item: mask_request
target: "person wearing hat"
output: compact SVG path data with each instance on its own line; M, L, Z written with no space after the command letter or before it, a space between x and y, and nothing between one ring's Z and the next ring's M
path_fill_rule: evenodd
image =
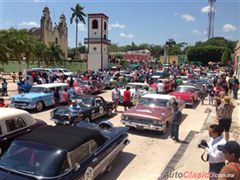
M235 180L239 180L240 178L240 160L239 162L240 154L240 145L235 141L229 141L224 145L220 145L219 144L218 149L224 153L225 157L225 158L229 163L222 168L219 174L219 176L218 180L229 180L227 179Z
M225 96L222 100L221 104L217 107L217 116L219 121L219 125L225 133L225 138L227 142L229 139L229 131L231 126L233 110L235 106L233 104L231 101L231 97L227 96Z

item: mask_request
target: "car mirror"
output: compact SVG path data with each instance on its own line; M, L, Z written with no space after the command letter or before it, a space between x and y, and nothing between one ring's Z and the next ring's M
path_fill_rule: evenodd
M79 163L76 163L74 167L74 170L77 171L79 170L81 166L80 165Z

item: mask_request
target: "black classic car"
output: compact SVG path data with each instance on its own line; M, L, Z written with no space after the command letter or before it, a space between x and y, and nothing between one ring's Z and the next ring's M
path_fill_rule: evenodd
M84 121L89 122L95 119L106 115L108 116L112 116L113 104L113 102L108 102L104 100L101 96L85 95L81 95L83 96L77 96L71 101L75 101L75 104L73 104L69 106L55 108L55 109L51 111L51 119L57 124L66 125L76 123L80 121Z
M94 179L99 175L110 170L117 157L129 142L127 132L128 128L124 127L112 127L107 124L102 126L92 125L88 127L83 127L80 123L80 127L64 126L50 126L42 128L20 137L13 141L8 150L4 153L0 159L0 177L3 179L18 179L16 180L34 179L69 180Z
M10 108L0 108L0 155L7 149L12 141L17 137L26 134L30 132L34 129L43 127L48 125L44 122L45 121L35 119L27 112L23 110L16 109Z

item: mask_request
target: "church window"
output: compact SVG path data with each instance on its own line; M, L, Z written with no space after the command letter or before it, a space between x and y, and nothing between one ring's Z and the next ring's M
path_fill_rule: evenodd
M56 36L55 41L55 43L58 44L58 38Z
M95 18L92 22L92 29L98 29L98 22Z
M108 23L104 22L104 30L107 30L107 24Z
M104 34L104 39L107 39L106 34Z

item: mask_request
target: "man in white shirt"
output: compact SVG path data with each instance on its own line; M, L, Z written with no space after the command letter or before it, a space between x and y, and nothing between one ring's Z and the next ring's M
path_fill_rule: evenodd
M211 138L209 142L206 144L209 146L200 145L200 147L205 149L207 151L209 158L209 172L212 174L219 174L222 168L225 164L225 157L223 152L218 149L218 145L225 145L226 143L226 141L222 135L222 130L218 125L214 124L209 127L209 135ZM213 176L209 178L211 179L209 180L214 180L218 178Z
M117 112L117 108L119 104L121 96L120 98L121 94L120 93L120 90L119 90L117 85L115 85L114 89L112 91L112 100L114 103L114 110L116 114Z

